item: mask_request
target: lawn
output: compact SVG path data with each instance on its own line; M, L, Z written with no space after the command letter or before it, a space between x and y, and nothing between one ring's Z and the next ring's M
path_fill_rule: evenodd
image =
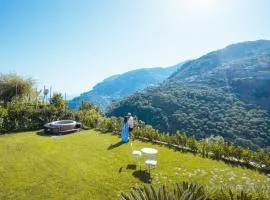
M234 167L227 164L209 159L205 159L190 153L180 153L166 147L134 140L132 143L124 144L119 143L120 139L117 136L109 134L101 134L93 130L90 130L57 137L42 136L34 132L19 133L0 136L0 156L1 160L0 171L0 199L58 199L116 199L121 191L127 191L136 184L143 184L148 180L148 176L139 171L139 167L131 170L128 166L134 162L131 156L132 149L140 149L143 147L152 147L158 149L158 166L151 174L153 178L153 184L164 183L168 184L178 182L185 180L198 182L209 186L218 187L224 185L228 185L238 189L242 188L251 189L265 187L269 187L270 180L266 176L255 171L239 167ZM142 164L142 170L147 169Z

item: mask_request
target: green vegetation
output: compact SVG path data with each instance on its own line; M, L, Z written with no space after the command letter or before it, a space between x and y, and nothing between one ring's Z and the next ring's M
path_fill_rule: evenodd
M59 119L68 118L74 118L72 112L66 110L67 106L65 101L60 93L54 93L48 104L40 100L40 95L34 88L34 82L30 79L25 79L17 75L13 74L0 74L0 134L6 133L14 131L32 130L42 128L45 123Z
M170 187L180 181L189 181L198 183L203 185L206 196L220 195L223 188L228 192L228 188L232 188L232 194L237 194L243 190L245 194L250 195L264 199L268 198L269 181L266 176L255 171L237 167L231 167L222 162L225 161L235 166L244 165L263 170L270 166L270 153L262 149L255 151L251 151L247 148L235 147L220 137L211 137L198 141L194 138L178 132L174 135L165 134L146 125L141 121L136 121L136 127L134 131L135 137L141 140L147 140L160 145L151 144L140 141L134 141L128 144L122 144L117 136L102 133L110 133L119 134L122 119L114 117L108 118L93 104L85 102L80 105L79 111L71 111L67 109L66 103L61 94L54 93L49 103L43 103L37 98L36 93L24 93L19 94L17 90L7 102L3 100L0 109L0 133L11 133L0 136L0 155L3 163L0 168L0 199L64 199L68 198L75 199L91 198L96 199L115 199L122 191L127 192L134 184L149 183L150 175L145 171L136 170L129 167L134 161L131 157L132 149L140 149L146 146L157 148L159 153L157 170L152 171L152 184L156 187L165 183ZM84 132L59 137L30 132L21 134L12 134L13 131L40 129L45 123L60 119L73 119L81 122L84 129L92 129ZM228 99L234 102L235 110L241 111L247 109L243 104L239 103L237 99L224 97L220 94L219 98L212 98L210 94L201 99L208 98L217 108L222 102L214 103L218 99ZM187 90L181 99L184 106L184 95L197 99L205 95ZM259 118L268 114L253 109L251 115ZM256 124L261 123L261 129L265 124L261 119ZM150 100L152 102L160 102L159 98ZM158 115L153 119L157 120L163 115ZM168 146L174 148L177 152L167 148ZM216 161L209 159L211 158L223 161ZM28 91L34 91L31 86ZM181 151L190 153L179 153ZM13 85L10 90L14 90ZM209 105L205 103L201 105Z
M191 199L196 200L205 200L206 198L205 194L204 193L203 187L199 185L191 183L184 182L180 184L176 184L173 189L174 190L168 190L168 188L164 185L158 189L154 188L152 185L148 186L144 186L143 188L137 186L133 187L130 193L128 194L122 193L121 196L121 200L175 200L179 199L183 200L187 200Z
M139 171L139 167L132 169L127 168L129 165L134 163L131 154L132 149L136 150L145 147L152 147L158 150L158 162L157 169L151 169L152 183L155 188L162 184L166 184L170 187L175 183L183 181L195 182L203 185L207 195L213 194L216 189L231 187L234 193L243 190L254 197L262 197L259 199L265 199L269 198L269 180L266 175L261 174L254 170L228 165L223 162L197 156L191 153L185 153L177 152L173 149L158 145L135 140L131 143L123 144L119 143L120 137L109 134L102 134L93 130L90 130L57 137L49 137L40 133L30 132L0 135L0 155L1 159L0 174L1 179L0 186L0 199L104 199L117 199L121 192L128 192L132 186L137 184L141 185L148 181L149 175L143 171L147 168L142 164L142 172ZM143 164L143 158L139 161Z
M158 188L158 189L152 186L153 185L141 187L137 186L133 187L129 193L122 193L120 199L123 200L230 200L261 200L267 198L262 196L254 196L251 194L244 191L237 192L233 192L229 187L227 190L223 188L211 194L207 194L202 185L194 183L182 182L174 185L172 189L164 185Z
M4 74L0 73L0 101L3 101L4 106L5 105L9 102L15 97L22 98L24 98L24 100L27 98L35 97L36 95L33 89L33 86L34 82L30 79L24 79L21 77L15 74Z
M132 112L140 119L151 125L155 128L165 132L175 133L177 130L190 136L194 135L198 139L205 138L214 135L218 135L222 136L227 140L235 144L256 149L262 147L269 148L270 140L270 117L269 113L261 109L256 108L245 103L237 98L234 94L226 92L221 89L199 88L182 88L161 87L152 89L147 92L138 93L127 98L114 105L109 114L113 116L123 116L128 112Z
M0 75L0 83L2 83L0 90L0 134L21 131L41 129L47 123L53 121L65 119L71 119L81 121L83 125L83 128L97 128L101 130L105 127L107 131L112 131L115 130L109 127L108 120L100 110L100 109L88 102L83 102L80 107L80 111L72 111L68 109L65 101L60 93L54 93L49 102L41 101L38 93L34 92L33 83L29 80L12 74ZM117 126L121 126L119 120L117 120Z
M66 111L66 104L61 94L55 93L52 98L50 103L43 103L36 99L31 101L20 98L14 98L4 106L0 104L0 133L7 133L13 131L31 130L38 129L42 128L45 123L53 121L60 119L70 118L74 118L74 114L70 111Z
M121 133L121 118L112 117L108 118L93 104L86 102L82 103L79 111L69 111L66 107L66 103L61 95L62 94L55 93L50 100L50 103L41 103L37 99L30 101L24 101L24 94L20 97L16 96L11 99L6 106L0 108L0 114L1 118L0 123L0 130L2 133L15 131L30 130L42 128L44 124L53 121L63 119L73 119L81 122L84 129L92 129L94 128L104 133L108 132ZM176 146L181 150L187 150L205 157L211 157L218 160L222 159L228 161L238 164L243 164L263 170L269 170L270 162L270 153L261 148L257 151L251 151L247 148L237 147L232 146L230 143L224 141L223 137L211 137L198 141L193 137L188 137L184 134L178 133L175 135L166 136L168 135L148 127L140 121L136 122L137 127L134 131L137 138L143 139L146 138L149 140L159 142L164 142L168 145L172 146ZM189 95L198 98L195 94ZM206 98L210 98L209 94Z
M231 45L223 49L209 53L195 60L191 60L183 65L170 77L156 88L152 88L132 95L124 99L120 102L116 102L110 109L108 114L112 116L123 116L128 112L132 112L140 119L151 125L158 130L174 134L177 130L190 136L194 135L198 139L205 138L212 135L221 136L227 141L233 142L235 146L239 145L255 149L261 148L270 149L270 89L269 91L270 78L269 73L261 73L261 71L270 72L270 41L260 40L259 41L247 42Z

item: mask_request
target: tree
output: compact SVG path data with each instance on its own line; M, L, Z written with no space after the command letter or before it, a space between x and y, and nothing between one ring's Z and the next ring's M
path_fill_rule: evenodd
M201 139L203 140L199 141L198 145L199 143L198 147L199 145L199 151L203 157L208 157L208 153L210 153L206 150L209 150L205 147L207 147L207 144L205 139Z
M82 101L80 105L79 110L89 110L97 108L96 107L93 103L89 102L86 102Z
M194 152L197 152L198 148L198 144L194 136L190 137L189 137L187 141L187 144L190 149Z
M256 158L257 162L260 164L261 167L264 163L264 157L266 154L265 150L261 148L262 149L259 149L256 153Z
M9 102L15 97L16 97L20 98L25 96L30 95L33 93L33 84L34 84L33 80L29 79L25 79L15 74L1 74L0 72L0 101L3 101L5 106L8 102Z
M54 106L60 111L64 111L66 108L66 103L64 99L63 98L62 94L60 93L54 93L53 96L50 101L50 104Z
M222 136L210 136L210 137L206 139L206 142L209 147L210 151L214 154L215 159L219 160L219 158L220 160L223 152L224 140Z
M237 146L235 149L234 147L233 156L239 160L241 160L243 155L243 148L241 146Z

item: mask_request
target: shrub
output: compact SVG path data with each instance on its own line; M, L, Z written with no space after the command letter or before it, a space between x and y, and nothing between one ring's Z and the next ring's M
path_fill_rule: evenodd
M171 188L169 188L165 185L163 185L158 188L153 187L153 185L146 185L142 187L136 186L131 189L128 193L121 193L120 198L122 200L207 200L248 200L266 200L270 196L263 191L259 194L253 193L243 190L239 191L233 190L229 188L217 188L215 189L211 188L211 191L206 189L201 185L196 183L182 182L181 183L177 183Z
M7 131L5 129L5 123L6 117L8 113L7 114L7 109L3 108L5 107L0 106L0 133L3 132Z
M165 185L162 186L158 188L159 189L153 187L152 185L148 186L140 187L137 186L133 187L129 193L122 193L120 197L121 200L175 200L179 199L184 200L202 200L206 199L206 197L202 186L197 184L192 183L182 182L183 183L175 184L175 185L173 189L169 190L167 186Z
M87 129L88 128L96 128L98 124L98 121L100 117L100 114L94 109L90 109L92 110L85 110L79 111L79 114L78 114L80 122L82 123L82 127Z

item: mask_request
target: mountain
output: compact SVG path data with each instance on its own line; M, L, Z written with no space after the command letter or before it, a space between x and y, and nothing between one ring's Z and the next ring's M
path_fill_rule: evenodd
M197 138L204 138L213 135L220 135L236 145L248 146L254 149L261 147L270 148L270 41L264 40L245 42L231 45L223 49L211 52L197 59L187 62L159 86L142 91L113 104L108 113L110 115L122 116L129 112L131 112L142 120L156 128L166 132L174 133L178 130L189 135L193 135Z
M71 109L78 109L80 104L82 101L91 102L98 106L104 111L112 102L120 99L134 93L135 92L140 91L148 87L154 86L160 83L166 79L182 66L183 63L180 63L174 66L166 68L146 68L130 71L119 75L115 75L108 78L99 83L93 87L93 89L87 92L83 93L79 96L74 98L67 103Z
M269 110L270 106L269 95L270 97L270 74L269 70L270 56L270 41L263 40L252 42L247 42L231 45L221 50L212 52L196 60L191 61L183 66L169 78L168 83L189 86L206 86L214 88L228 88L232 90L231 92L235 93L239 98L247 102L256 104Z

